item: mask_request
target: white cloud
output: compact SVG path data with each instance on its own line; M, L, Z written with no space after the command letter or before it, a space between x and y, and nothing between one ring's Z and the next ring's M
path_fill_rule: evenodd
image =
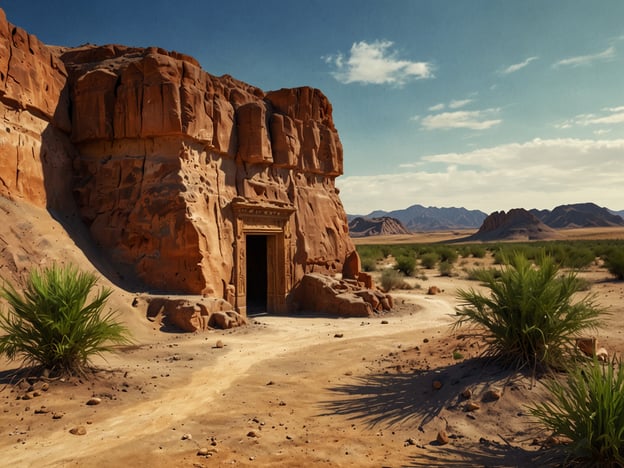
M614 58L616 54L616 50L614 46L611 46L603 51L595 54L575 56L560 60L552 66L556 68L563 66L569 66L574 67L591 65L593 63L599 61L606 61L610 60Z
M453 109L457 109L465 106L469 104L474 101L471 99L466 99L462 100L454 100L449 103L449 108Z
M595 125L615 125L624 123L624 106L615 107L603 108L600 113L579 114L572 118L555 124L555 127L561 129L567 129L576 126L581 126L583 127Z
M439 103L437 104L432 106L427 109L432 112L436 112L444 109L445 108L445 104L443 103Z
M495 108L471 111L463 111L445 112L427 116L422 119L422 127L428 130L446 129L463 128L475 130L484 130L500 124L502 120L494 117L499 113L499 109Z
M396 51L392 50L393 42L389 41L375 41L371 43L361 41L353 44L347 57L340 53L324 57L325 62L336 67L332 74L338 81L347 84L353 83L374 84L388 84L400 86L411 80L433 78L433 65L428 62L416 62L399 59Z
M375 209L393 210L405 208L416 203L440 207L461 206L488 212L511 209L516 207L550 209L557 205L592 201L602 206L618 210L624 209L621 188L623 173L621 156L624 151L624 139L607 140L593 139L537 139L522 143L513 143L466 152L429 155L413 164L402 166L400 174L342 177L337 180L345 210L352 214L367 214Z
M500 72L502 74L509 74L514 73L524 68L528 65L533 61L538 59L540 57L534 56L532 56L521 62L509 66Z

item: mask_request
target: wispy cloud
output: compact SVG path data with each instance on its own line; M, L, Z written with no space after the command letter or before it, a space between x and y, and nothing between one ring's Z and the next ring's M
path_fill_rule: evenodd
M578 126L583 126L583 127L595 125L615 125L624 123L624 106L620 106L618 107L612 107L604 108L598 113L579 114L574 117L555 124L555 127L561 129L566 129Z
M464 107L474 101L471 99L464 99L462 100L454 100L449 103L448 107L452 109L457 109L463 107Z
M432 106L427 109L432 112L436 112L444 109L445 108L445 104L443 103L439 103L437 104Z
M484 130L500 124L502 120L496 117L501 109L495 108L483 109L485 110L444 112L437 114L428 115L422 119L421 123L422 127L428 130L449 129L463 128L474 130Z
M553 67L556 68L566 66L574 67L583 66L587 66L591 65L596 62L603 61L608 61L614 58L616 54L616 48L612 45L603 51L595 54L574 56L560 60L553 64Z
M430 63L422 61L412 61L400 59L397 52L392 48L394 43L390 41L375 41L371 43L361 41L353 44L347 56L341 53L321 57L336 69L331 73L339 82L347 84L353 83L372 84L388 84L398 86L402 86L409 81L421 79L432 78L434 66Z
M533 61L537 60L540 57L534 56L532 56L523 61L522 62L511 65L501 71L500 73L506 75L514 73L524 68L530 64Z
M624 151L624 139L605 140L597 139L535 139L522 143L512 143L460 153L435 154L423 157L412 164L403 165L399 173L364 176L341 177L337 181L346 210L350 213L366 214L375 209L401 209L417 203L435 206L462 206L489 212L517 207L530 208L551 208L560 204L592 201L613 209L623 209L621 191L621 156Z

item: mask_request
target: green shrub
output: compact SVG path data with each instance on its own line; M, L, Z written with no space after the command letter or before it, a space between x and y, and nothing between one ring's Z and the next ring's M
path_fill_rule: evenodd
M362 257L361 260L361 264L362 270L366 272L370 272L375 271L377 267L377 263L375 259L371 257Z
M80 272L72 267L64 268L53 266L39 272L31 271L23 296L10 283L0 287L0 296L7 301L10 313L0 315L0 330L7 334L0 336L0 353L12 360L18 358L23 360L22 365L39 365L49 370L52 375L84 375L89 368L91 357L112 350L111 344L129 343L127 328L114 321L112 312L102 313L112 291L103 287L91 302L87 303L88 297L97 280L96 275Z
M617 249L613 248L603 257L605 266L611 274L615 276L619 280L624 280L624 249Z
M439 264L439 271L441 276L445 276L449 277L452 276L453 269L453 265L449 262L448 261L444 261Z
M525 366L558 367L565 361L566 352L574 348L573 339L584 329L597 327L602 310L595 305L593 296L586 296L573 304L572 299L580 285L574 272L559 276L559 269L551 257L543 256L537 260L536 268L526 257L518 254L512 257L497 279L492 273L483 273L483 281L491 292L487 297L472 289L458 291L458 297L462 302L457 309L457 318L454 326L458 327L466 323L484 331L488 344L486 353L499 359L512 367L520 368Z
M407 276L412 276L416 268L416 258L412 255L405 255L403 256L399 256L396 260L396 264L395 268L402 273Z
M383 271L381 277L381 285L384 291L388 292L394 289L404 289L410 286L405 282L404 277L401 273L394 269L388 268Z
M595 358L592 364L574 368L568 374L565 382L552 378L545 383L550 395L547 400L533 405L529 410L545 427L556 435L563 436L572 442L561 447L569 454L567 462L574 460L597 466L624 466L624 372L621 361L615 359L610 363L601 364Z
M449 247L442 247L438 248L437 252L442 262L447 262L451 264L457 261L458 257L458 253L456 249Z
M487 255L487 251L484 247L480 246L475 245L471 246L469 250L471 255L475 258L483 258Z
M437 263L439 259L439 257L437 253L433 252L429 252L422 255L420 257L421 267L429 269L433 269Z

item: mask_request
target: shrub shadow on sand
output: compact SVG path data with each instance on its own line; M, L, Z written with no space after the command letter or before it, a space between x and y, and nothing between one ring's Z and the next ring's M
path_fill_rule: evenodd
M408 372L393 372L389 370L368 375L355 377L353 383L328 388L337 398L320 403L321 409L319 416L341 415L352 421L362 422L370 429L375 428L413 430L424 434L427 424L442 421L453 424L452 418L463 421L470 417L464 407L469 400L484 406L488 405L487 390L495 386L509 391L518 385L525 385L531 378L517 372L503 369L485 358L472 358L450 365L428 370L412 370ZM441 446L434 440L426 440L413 449L419 452L404 466L548 466L551 455L546 450L528 449L509 443L503 433L489 432L488 437L477 441L452 433L450 444ZM472 423L478 429L483 420L480 415ZM517 405L511 395L505 404ZM472 394L469 398L461 394L468 388ZM522 437L528 441L533 436L526 434ZM442 386L438 389L434 388L436 380ZM430 434L435 424L427 429Z

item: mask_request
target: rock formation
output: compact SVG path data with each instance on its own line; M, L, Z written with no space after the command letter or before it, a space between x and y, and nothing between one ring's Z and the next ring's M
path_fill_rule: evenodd
M502 211L498 212L494 212L486 218L478 232L473 235L463 239L463 241L524 240L536 240L553 239L561 237L555 230L547 226L531 213L524 209L519 208L510 210L507 212Z
M67 48L47 46L28 33L8 23L0 9L0 113L3 125L0 147L0 195L10 199L21 200L62 213L76 209L98 247L127 278L137 280L153 291L196 294L225 300L244 316L250 298L277 313L294 309L293 295L307 273L341 275L345 259L355 251L348 233L347 220L334 181L342 172L342 146L332 119L332 105L319 90L306 87L266 92L228 76L216 77L204 71L194 58L157 48L136 48L114 45ZM350 269L346 276L358 279L359 273Z
M349 229L351 237L363 237L381 235L387 235L408 234L410 233L399 220L391 217L384 216L379 218L372 218L356 217L349 222Z
M611 212L606 208L600 207L593 203L577 203L579 204L562 205L555 207L552 211L548 210L530 210L540 221L549 226L556 229L565 228L594 227L624 226L624 219L620 216Z

